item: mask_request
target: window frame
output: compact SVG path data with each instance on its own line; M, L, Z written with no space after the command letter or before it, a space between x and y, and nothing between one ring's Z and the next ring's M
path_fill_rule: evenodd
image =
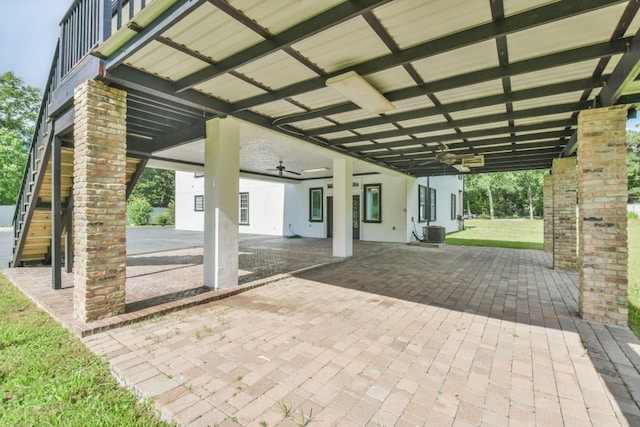
M362 221L366 223L382 223L382 189L381 191L382 183L376 183L374 184L364 184L363 187L364 204L363 217ZM377 213L377 217L370 217L371 212L369 212L368 206L369 198L368 200L369 193L369 189L376 189L377 191L378 208Z
M239 195L239 211L238 224L241 225L250 225L250 217L249 192L240 192ZM243 209L242 204L242 197L246 195L246 221L242 222L242 213Z
M324 208L323 203L323 187L315 187L309 189L309 222L323 222L323 217L324 219L323 212ZM319 206L314 206L314 194L319 193L319 198L317 201L319 202ZM314 215L314 211L319 211L319 215Z
M457 195L453 193L451 193L451 220L456 220L457 218Z
M437 192L435 188L429 186L428 203L428 222L432 222L437 220Z
M428 197L427 188L429 187L419 184L418 187L418 223L422 223L427 222L428 218Z
M197 212L204 212L205 208L204 195L194 195L194 211Z

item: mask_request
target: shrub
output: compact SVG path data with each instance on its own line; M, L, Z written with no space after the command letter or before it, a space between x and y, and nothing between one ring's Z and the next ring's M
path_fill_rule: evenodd
M633 212L628 212L627 214L627 218L630 219L639 219L640 217L637 213Z
M174 219L170 212L168 210L167 212L163 212L155 216L155 222L156 224L161 226L172 225L174 224Z
M127 215L132 223L137 226L144 225L148 225L150 213L154 210L150 203L146 200L141 198L134 198L129 201L127 205Z

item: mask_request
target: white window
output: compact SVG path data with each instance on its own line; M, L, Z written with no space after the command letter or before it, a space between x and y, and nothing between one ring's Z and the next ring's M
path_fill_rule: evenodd
M249 225L249 192L244 192L239 194L239 224L244 225Z

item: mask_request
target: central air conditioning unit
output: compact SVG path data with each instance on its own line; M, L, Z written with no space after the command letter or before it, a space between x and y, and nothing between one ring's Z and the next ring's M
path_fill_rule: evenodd
M439 226L427 226L423 228L423 234L424 238L427 243L436 243L441 244L445 243L445 236L446 234L445 227Z
M475 155L475 156L462 159L462 166L470 168L471 167L480 167L484 166L484 156L482 155Z

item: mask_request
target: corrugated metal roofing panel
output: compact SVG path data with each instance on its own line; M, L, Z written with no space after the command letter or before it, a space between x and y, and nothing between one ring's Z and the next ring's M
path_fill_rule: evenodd
M292 99L301 104L311 109L315 109L331 105L344 103L348 101L345 97L329 87L325 87L320 89L294 96Z
M260 95L266 93L265 91L230 74L224 74L193 87L198 90L229 102L234 102L254 96Z
M415 97L406 99L392 102L397 109L387 114L391 116L394 114L410 110L426 108L433 107L434 105L429 98L425 95Z
M208 64L160 43L156 41L153 41L127 59L126 64L138 69L154 74L163 78L175 81L192 73L206 67Z
M529 10L548 4L556 2L561 0L503 0L503 7L505 16L509 16Z
M430 116L426 116L419 118L408 120L397 122L397 123L404 128L409 128L422 125L437 123L441 123L446 121L445 117L441 115L434 115Z
M543 123L551 121L560 120L570 119L573 113L569 112L567 113L562 113L543 116L527 118L522 119L518 119L514 121L516 125L525 125L532 124Z
M259 24L263 27L268 29L272 34L277 34L294 25L320 13L344 1L345 0L280 0L276 1L270 0L228 0L231 5Z
M620 4L562 20L511 34L507 36L510 62L512 62L578 47L609 40L626 4Z
M451 116L454 120L458 120L466 118L476 117L488 115L493 114L506 113L506 108L504 104L498 104L485 107L478 108L466 110L458 111L450 113Z
M371 142L367 141L363 141L359 142L356 142L344 144L341 145L345 145L343 146L350 148L360 147L359 146L371 145Z
M375 15L400 47L404 48L437 38L491 21L490 4L485 0L437 0L433 1L414 0L410 1L393 1L374 10Z
M484 42L478 43L417 61L412 63L418 73L425 82L433 81L487 68L499 66L496 44L492 39Z
M237 71L252 79L261 83L273 89L277 89L302 81L319 76L310 69L283 51L276 52L243 66L238 68Z
M367 119L375 117L378 117L378 114L374 114L362 109L355 109L357 110L350 111L343 113L327 116L331 119L339 123L347 123L359 120Z
M443 135L448 135L452 133L454 129L444 129L442 130L429 132L417 133L413 135L417 137L419 138Z
M368 134L377 132L390 131L397 130L397 127L391 124L384 124L380 125L372 126L360 128L353 129L357 132L361 134Z
M622 53L617 55L612 55L605 68L603 72L603 75L607 75L612 73L622 57Z
M550 105L567 103L574 102L578 102L582 94L581 90L576 92L564 93L545 97L535 98L530 99L521 101L517 101L513 103L514 111L522 110L531 108L542 107Z
M324 134L321 135L321 137L330 140L340 138L351 137L355 134L349 131L339 131L341 132L336 132Z
M401 135L403 136L398 136L385 138L377 139L376 142L381 143L393 142L402 141L409 139L406 135Z
M383 94L391 91L416 85L415 81L408 73L404 67L400 66L368 75L363 77L374 87Z
M511 86L513 91L521 90L536 87L540 87L551 84L583 78L591 77L598 62L597 58L592 60L577 63L519 75L511 77Z
M502 93L503 89L502 82L498 80L492 81L465 86L441 92L435 94L438 99L444 104L471 99L475 99L497 94Z
M263 38L209 3L205 3L194 12L165 31L162 35L169 38L217 61L221 60L235 53L260 42Z
M283 100L279 100L273 102L262 104L252 108L250 110L269 117L280 117L303 113L306 111L301 108L290 102Z
M371 59L391 53L386 46L362 17L357 17L296 43L292 47L314 63L326 71L331 72L349 67Z
M462 132L469 132L479 130L491 129L506 126L508 126L508 122L505 120L506 121L502 121L482 124L470 126L465 126L460 128Z
M301 128L299 129L308 130L333 125L333 123L323 118L315 118L312 119L301 121L294 123L295 128Z

